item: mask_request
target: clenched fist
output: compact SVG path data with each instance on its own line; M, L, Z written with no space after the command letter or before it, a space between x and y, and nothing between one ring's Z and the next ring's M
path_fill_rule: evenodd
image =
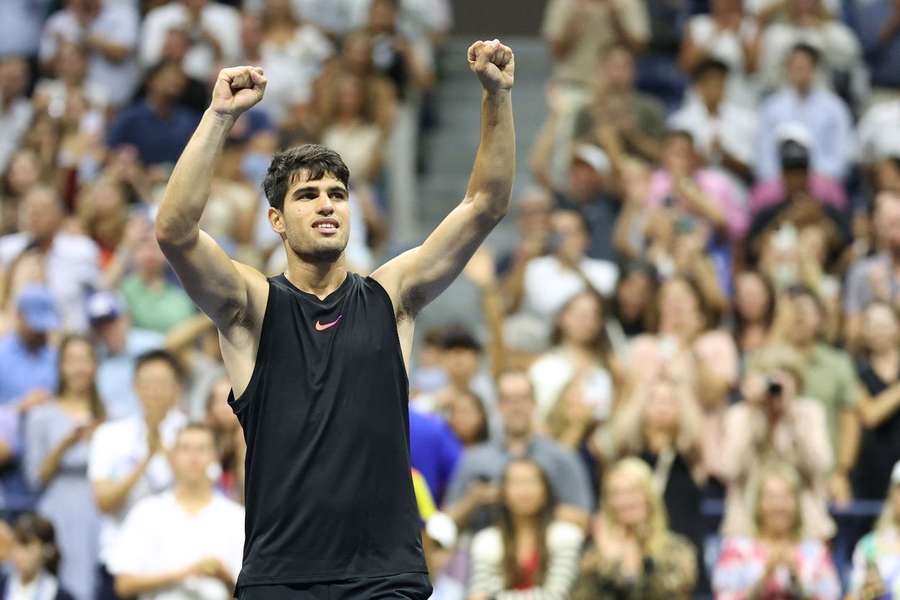
M221 69L214 86L210 108L219 115L235 118L259 102L263 96L267 81L261 67L241 66Z
M495 39L491 41L477 41L468 48L468 59L470 67L478 77L484 89L489 92L493 92L510 89L513 85L515 64L514 55L511 49Z

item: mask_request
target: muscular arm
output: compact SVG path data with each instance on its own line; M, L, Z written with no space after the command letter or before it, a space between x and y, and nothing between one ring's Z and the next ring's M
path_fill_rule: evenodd
M458 275L482 242L507 211L515 166L515 141L510 93L513 78L514 60L511 50L496 42L478 42L469 49L470 64L485 86L482 102L480 143L464 200L442 222L421 246L407 252L378 269L373 275L391 296L396 311L413 316L444 290Z

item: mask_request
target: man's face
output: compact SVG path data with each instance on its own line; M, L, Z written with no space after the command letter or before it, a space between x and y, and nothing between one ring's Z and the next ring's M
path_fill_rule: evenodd
M186 79L184 74L181 70L175 63L171 63L159 70L153 77L149 83L148 86L153 96L159 97L169 101L174 101L178 99L183 92L186 85Z
M165 258L154 236L148 235L139 243L135 251L135 261L137 269L139 272L153 276L157 276L161 274L165 264Z
M181 483L194 484L206 481L211 485L207 475L209 467L217 460L217 453L212 433L205 429L188 429L180 433L173 449L171 461L173 472L177 482Z
M350 219L347 187L342 182L328 174L317 180L307 180L305 171L300 171L293 178L284 199L283 210L269 208L269 219L274 231L284 237L292 252L307 262L319 263L336 261L342 254L348 242L350 231Z
M533 388L527 376L523 373L508 373L501 376L498 382L498 408L504 423L504 429L508 435L518 436L526 434L531 430L534 409Z
M633 57L624 49L618 48L611 51L606 58L601 64L603 65L602 78L605 83L607 89L619 91L629 90L634 87L635 70Z
M25 222L27 230L35 239L43 241L52 238L62 223L63 213L59 200L52 191L44 188L38 188L31 191L25 198L23 206Z
M603 188L603 177L589 164L577 158L573 160L570 169L570 187L574 196L583 201L600 192Z
M697 89L704 102L709 106L718 106L724 98L726 86L726 77L724 73L717 70L708 72L697 82Z
M157 423L161 422L170 409L174 407L180 394L180 385L176 374L170 365L162 360L154 360L145 363L136 371L134 384L135 390L143 408L145 417L150 423Z
M674 176L688 176L694 171L696 158L692 141L684 135L672 135L664 142L662 162L665 168Z
M787 74L788 80L793 87L803 90L809 89L814 81L816 69L815 63L807 53L802 51L793 51L787 59Z
M900 195L888 193L881 193L876 199L877 204L876 219L876 225L881 242L894 252L900 252Z
M583 220L574 211L566 210L555 211L552 217L553 232L558 238L557 254L565 260L576 264L584 257L589 241Z
M815 339L818 334L821 321L821 317L818 306L814 299L805 294L797 296L793 301L794 315L794 322L791 329L793 338L796 343L804 344Z

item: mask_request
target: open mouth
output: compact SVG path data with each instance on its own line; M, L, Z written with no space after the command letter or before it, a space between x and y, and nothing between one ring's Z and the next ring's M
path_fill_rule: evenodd
M336 234L340 226L338 221L334 219L319 219L313 222L312 227L320 233L327 235L332 235Z

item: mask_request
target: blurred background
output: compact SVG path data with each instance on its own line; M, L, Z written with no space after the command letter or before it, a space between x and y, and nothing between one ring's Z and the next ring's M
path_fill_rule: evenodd
M900 80L900 1L878 0L3 0L0 5L0 578L1 598L230 599L242 556L244 445L212 323L197 310L167 266L153 234L153 216L172 168L208 103L212 84L221 66L259 64L270 81L263 101L239 119L222 151L201 225L233 257L272 276L286 267L281 241L268 226L261 182L274 151L316 141L339 151L351 170L352 235L346 253L353 270L364 274L422 240L462 198L478 142L481 91L466 62L465 50L474 40L499 38L516 52L517 176L509 214L451 287L419 316L409 374L412 477L421 513L423 542L437 599L900 598Z

